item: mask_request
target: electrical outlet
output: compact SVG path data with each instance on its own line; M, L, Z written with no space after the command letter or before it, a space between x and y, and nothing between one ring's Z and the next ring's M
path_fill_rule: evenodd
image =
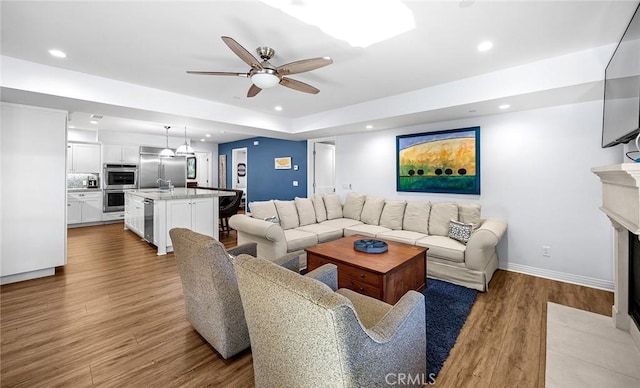
M542 248L542 256L547 257L551 257L550 246L543 245Z

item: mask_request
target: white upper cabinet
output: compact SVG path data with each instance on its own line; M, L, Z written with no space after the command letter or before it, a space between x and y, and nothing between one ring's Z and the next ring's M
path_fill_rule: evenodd
M96 144L72 143L68 143L67 148L67 171L73 173L98 173L101 171L100 156L100 146Z
M103 162L110 164L138 164L139 160L139 147L137 146L104 144L102 147L103 151Z

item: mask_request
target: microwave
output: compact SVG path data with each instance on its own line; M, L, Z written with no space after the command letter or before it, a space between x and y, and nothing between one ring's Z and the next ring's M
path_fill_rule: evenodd
M137 185L138 165L114 164L104 164L103 173L104 190L113 190L136 189Z

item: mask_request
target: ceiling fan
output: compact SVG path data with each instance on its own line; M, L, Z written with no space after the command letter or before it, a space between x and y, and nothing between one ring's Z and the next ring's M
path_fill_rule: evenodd
M258 55L263 61L261 62L242 46L232 38L225 36L220 37L230 49L241 59L252 68L246 73L203 71L187 71L188 74L233 76L246 77L251 79L253 85L248 89L247 97L253 97L258 94L261 90L273 87L278 84L299 91L312 94L317 94L320 90L303 82L292 79L284 76L301 73L321 68L334 62L330 57L322 57L300 60L276 67L268 62L275 55L275 50L269 47L258 47L256 51Z

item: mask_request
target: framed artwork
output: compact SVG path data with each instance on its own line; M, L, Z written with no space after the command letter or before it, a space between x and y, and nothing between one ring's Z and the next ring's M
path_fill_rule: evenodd
M291 169L291 164L292 162L291 157L280 157L274 159L275 165L275 169Z
M480 127L466 128L406 135L396 136L397 182L397 191L467 194L480 194Z
M196 157L187 157L187 179L196 179Z

